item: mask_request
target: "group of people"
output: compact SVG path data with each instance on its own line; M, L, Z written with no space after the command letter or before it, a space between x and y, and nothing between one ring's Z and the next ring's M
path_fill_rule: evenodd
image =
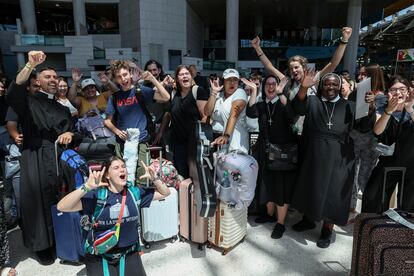
M118 216L123 230L109 251L98 254L94 250L88 251L85 262L88 275L103 275L123 268L126 275L145 275L139 255L138 228L139 220L137 207L149 207L152 201L169 195L169 190L152 169L142 162L137 165L136 183L127 182L127 170L121 154L130 128L139 129L138 160L144 160L147 147L154 144L162 145L172 156L172 160L179 174L185 178L189 177L189 148L197 120L211 124L215 136L212 145L228 145L228 149L248 153L250 148L249 132L259 131L258 159L260 171L257 199L266 206L266 213L256 219L257 223L276 222L270 237L277 239L283 237L288 209L292 207L303 214L303 219L291 227L297 232L316 228L316 221L323 221L317 245L323 249L330 246L334 225L346 225L349 221L349 213L356 214L356 200L359 192L363 193L362 212L382 212L400 178L392 174L386 183L386 202L382 201L382 180L385 167L406 167L406 175L402 208L407 211L414 211L414 199L410 196L414 185L414 149L412 145L414 130L414 85L398 75L386 81L379 66L368 65L360 69L359 80L371 77L372 89L364 96L370 111L366 117L355 119L356 84L346 72L339 74L334 73L341 60L352 32L352 28L344 27L339 44L329 63L318 72L309 69L307 59L302 56L293 56L288 60L289 76L278 70L265 55L257 36L251 43L267 72L263 80L259 74L252 74L249 79L242 78L236 69L226 69L220 78L212 75L208 84L200 78L194 68L181 65L176 68L174 76L164 74L161 64L155 60L149 60L142 70L130 61L113 61L108 71L98 75L102 88L91 78L83 79L79 69L73 69L71 87L66 79L59 77L53 68L39 68L46 59L44 52L34 51L28 52L28 62L7 90L0 84L1 113L11 113L6 116L8 134L21 150L20 166L19 213L24 245L34 251L42 265L54 262L54 238L50 207L56 203L60 211L84 211L97 226L87 238L89 244L95 244L94 236L113 235ZM89 171L88 181L58 201L59 178L56 174L55 142L61 145L58 154L65 147L75 147L83 137L75 129L76 121L86 116L92 110L101 116L104 126L113 134L116 147L115 155L105 162L101 171ZM0 266L8 265L8 253L6 229L2 218L0 238L2 242ZM380 156L375 147L377 143L396 145L392 156ZM155 184L155 190L142 189L140 184L148 178ZM94 211L103 197L106 201L99 215ZM124 207L128 209L128 216L123 213ZM11 269L9 275L15 275L15 271Z

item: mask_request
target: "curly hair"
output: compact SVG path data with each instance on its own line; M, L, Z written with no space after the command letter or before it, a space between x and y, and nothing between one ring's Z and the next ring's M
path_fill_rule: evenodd
M126 60L115 60L110 63L110 70L113 78L114 77L115 77L118 72L122 69L124 69L130 72L131 72L131 69L130 62Z

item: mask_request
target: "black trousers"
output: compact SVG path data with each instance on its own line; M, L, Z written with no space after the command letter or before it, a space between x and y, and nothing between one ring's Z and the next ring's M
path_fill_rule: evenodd
M137 253L131 253L126 256L125 261L125 271L124 276L146 276L146 274L142 262L140 255ZM95 256L91 255L86 255L84 262L86 266L87 276L104 276L103 272L102 257ZM108 261L108 266L109 272L111 276L119 276L119 262L112 264Z

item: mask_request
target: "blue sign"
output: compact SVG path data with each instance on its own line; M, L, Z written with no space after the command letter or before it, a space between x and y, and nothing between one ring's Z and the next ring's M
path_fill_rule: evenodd
M333 55L337 47L335 46L321 46L319 47L289 47L286 52L286 57L289 58L296 55L300 55L305 57L310 60L331 58ZM363 55L366 51L364 47L358 47L358 56L359 56Z

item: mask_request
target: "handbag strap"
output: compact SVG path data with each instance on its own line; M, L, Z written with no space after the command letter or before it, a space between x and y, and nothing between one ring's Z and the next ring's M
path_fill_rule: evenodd
M123 191L122 202L121 209L119 214L118 217L117 225L120 225L121 223L121 222L123 215L126 202L126 198L127 196L125 187Z

